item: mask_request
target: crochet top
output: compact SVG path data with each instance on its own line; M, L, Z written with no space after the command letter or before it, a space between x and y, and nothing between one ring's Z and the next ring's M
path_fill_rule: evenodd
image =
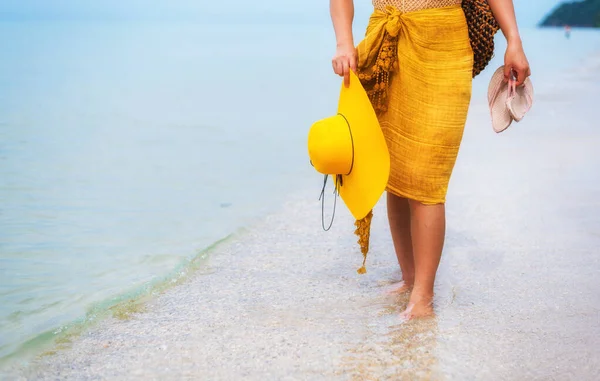
M450 6L459 5L462 3L462 0L372 0L373 6L377 9L383 11L385 10L387 6L392 6L396 8L403 13L425 9L446 7Z

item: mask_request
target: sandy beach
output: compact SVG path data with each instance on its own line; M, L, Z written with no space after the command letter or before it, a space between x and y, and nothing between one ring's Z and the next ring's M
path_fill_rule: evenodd
M355 273L363 260L354 239L352 218L340 203L332 232L321 231L318 174L311 189L295 193L280 210L211 250L204 264L186 281L162 292L124 319L113 317L103 320L61 347L37 358L26 366L15 365L4 373L2 379L77 380L165 379L243 380L595 380L600 378L600 244L600 133L596 111L600 94L600 55L586 60L586 66L537 93L534 108L524 121L498 136L492 132L484 97L474 98L459 159L449 188L447 241L437 281L434 319L404 323L399 317L408 296L390 296L384 291L401 278L388 231L383 200L376 209L366 276Z

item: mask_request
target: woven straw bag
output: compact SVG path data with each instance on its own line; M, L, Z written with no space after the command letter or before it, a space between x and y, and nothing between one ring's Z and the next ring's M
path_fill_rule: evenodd
M488 65L494 54L494 36L499 29L499 26L492 12L487 0L463 0L462 5L466 18L468 26L470 40L474 56L473 77L477 76Z

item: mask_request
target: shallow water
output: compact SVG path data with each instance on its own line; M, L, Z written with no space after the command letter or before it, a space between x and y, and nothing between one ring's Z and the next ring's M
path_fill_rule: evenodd
M0 102L0 293L0 358L16 349L18 344L81 316L95 304L171 271L176 265L258 217L285 198L285 194L301 184L298 177L306 173L303 126L309 121L289 117L290 103L280 97L291 88L268 88L268 69L254 54L244 61L245 71L234 61L240 47L261 49L258 41L265 32L257 29L235 44L196 49L207 29L172 25L90 25L49 23L42 25L3 25L3 51L12 52L10 60L2 60ZM303 101L303 94L297 93L294 101Z
M305 157L305 132L310 123L334 110L338 79L330 74L331 32L329 25L249 25L242 35L228 25L201 26L188 23L94 23L31 21L23 23L4 22L0 23L0 50L4 52L0 67L0 358L16 353L25 342L85 316L86 312L169 272L221 238L252 222L285 200L295 189L319 185ZM567 42L557 30L524 30L539 93L559 97L552 89L600 44L598 33L577 30ZM487 72L475 81L475 98L485 90ZM217 45L211 37L213 33L222 36Z

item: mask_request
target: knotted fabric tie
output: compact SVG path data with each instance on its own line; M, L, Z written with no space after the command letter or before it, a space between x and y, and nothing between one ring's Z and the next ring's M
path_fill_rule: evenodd
M391 74L398 70L398 56L397 51L399 35L404 27L403 13L394 7L388 6L385 11L375 10L371 17L365 37L357 46L358 62L358 76L369 97L375 111L378 115L387 111L388 91Z
M365 37L357 46L358 62L358 68L357 73L362 85L365 89L375 111L379 115L387 111L388 95L391 74L398 70L397 61L398 57L397 50L399 36L404 27L403 13L394 7L388 6L385 11L375 10L371 17ZM371 222L373 215L372 210L366 217L355 222L356 229L354 233L358 236L358 240L363 256L363 266L357 270L360 275L366 273L366 260L369 247Z

